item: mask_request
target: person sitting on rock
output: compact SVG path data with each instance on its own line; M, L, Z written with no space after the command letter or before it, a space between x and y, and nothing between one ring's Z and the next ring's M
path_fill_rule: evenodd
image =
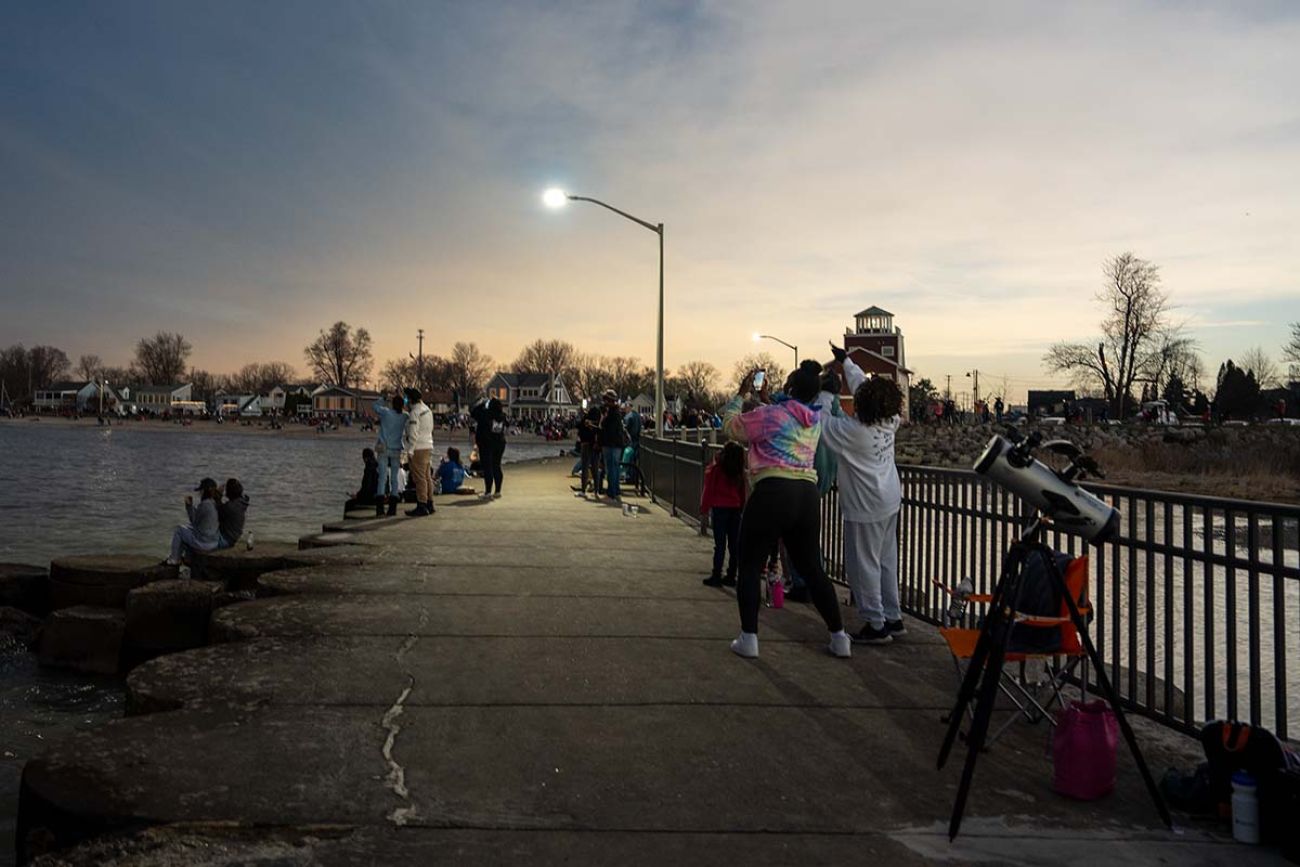
M243 534L249 502L249 498L244 492L241 484L237 478L229 478L225 485L225 501L217 503L216 507L218 512L220 537L218 548L232 548L239 540Z
M220 489L214 479L204 478L196 489L201 494L200 503L196 507L190 494L185 497L185 506L190 523L176 526L172 537L170 554L164 563L174 566L181 564L183 556L194 551L209 551L217 549L220 543L219 518L216 503L220 496Z
M345 502L345 513L364 506L374 506L376 502L379 483L379 465L373 449L367 447L363 449L362 454L364 466L360 488ZM378 513L382 514L382 507Z

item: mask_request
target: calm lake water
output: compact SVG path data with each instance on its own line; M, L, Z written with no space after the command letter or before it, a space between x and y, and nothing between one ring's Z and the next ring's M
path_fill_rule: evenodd
M173 526L186 520L183 499L205 475L223 482L229 476L240 478L251 500L247 527L257 539L294 541L303 534L319 531L321 523L341 519L344 499L359 486L361 471L360 451L372 441L352 431L321 434L259 435L231 431L165 430L134 427L129 423L101 429L91 421L77 428L37 422L0 423L0 560L44 564L59 555L108 552L166 555ZM509 441L505 455L506 463L557 455L565 444L530 441ZM462 447L463 458L468 461L469 447Z
M139 553L165 557L173 526L185 520L183 498L203 476L240 478L251 500L248 523L257 540L293 540L341 518L344 499L360 484L360 451L372 441L355 430L316 434L257 435L214 428L210 431L134 427L129 423L102 429L92 422L73 427L39 422L0 423L0 560L45 565L54 557L80 553ZM124 698L121 681L41 669L31 653L0 638L0 867L12 865L14 824L22 765L53 741L121 715ZM557 455L565 444L530 441L509 441L505 455L506 463Z

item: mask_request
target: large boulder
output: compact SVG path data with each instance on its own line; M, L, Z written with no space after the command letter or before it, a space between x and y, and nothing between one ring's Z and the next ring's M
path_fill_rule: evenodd
M124 608L128 591L154 581L177 578L177 567L166 565L156 558L136 555L89 555L60 558L52 561L49 580L50 606L54 610L82 605Z
M241 591L255 588L258 576L267 572L310 565L308 561L302 560L297 546L292 543L258 543L251 551L241 544L234 547L195 555L191 565L193 577L209 581L220 582L225 589L232 591Z
M119 671L121 651L125 628L125 613L119 609L93 606L76 606L55 611L44 623L39 642L39 660L42 665L69 668L84 672L104 674L115 674Z
M128 593L125 614L125 641L133 657L145 657L202 646L207 643L208 625L218 587L211 583L189 580L163 580L132 590Z
M41 623L40 619L18 608L4 606L0 606L0 650L15 646L26 648L33 647L39 635Z
M17 563L0 563L0 605L20 609L34 615L42 616L49 611L49 587L47 571L41 567Z

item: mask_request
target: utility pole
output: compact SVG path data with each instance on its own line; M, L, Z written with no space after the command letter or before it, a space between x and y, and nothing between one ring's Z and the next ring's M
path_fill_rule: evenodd
M967 372L966 376L972 378L973 382L972 408L979 403L980 398L979 383L979 372L976 368L971 371Z
M949 402L952 398L951 385L951 381L952 375L947 373L946 378L945 400Z
M424 382L423 377L423 346L424 332L422 328L417 330L418 346L417 376L418 382L422 388Z

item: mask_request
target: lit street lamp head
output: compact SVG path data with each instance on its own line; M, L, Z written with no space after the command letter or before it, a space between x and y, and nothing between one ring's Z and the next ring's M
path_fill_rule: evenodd
M543 194L542 198L545 205L550 208L554 209L566 206L568 199L567 195L563 190L553 187L546 190Z
M752 333L752 340L755 342L759 341L764 336L757 332Z

